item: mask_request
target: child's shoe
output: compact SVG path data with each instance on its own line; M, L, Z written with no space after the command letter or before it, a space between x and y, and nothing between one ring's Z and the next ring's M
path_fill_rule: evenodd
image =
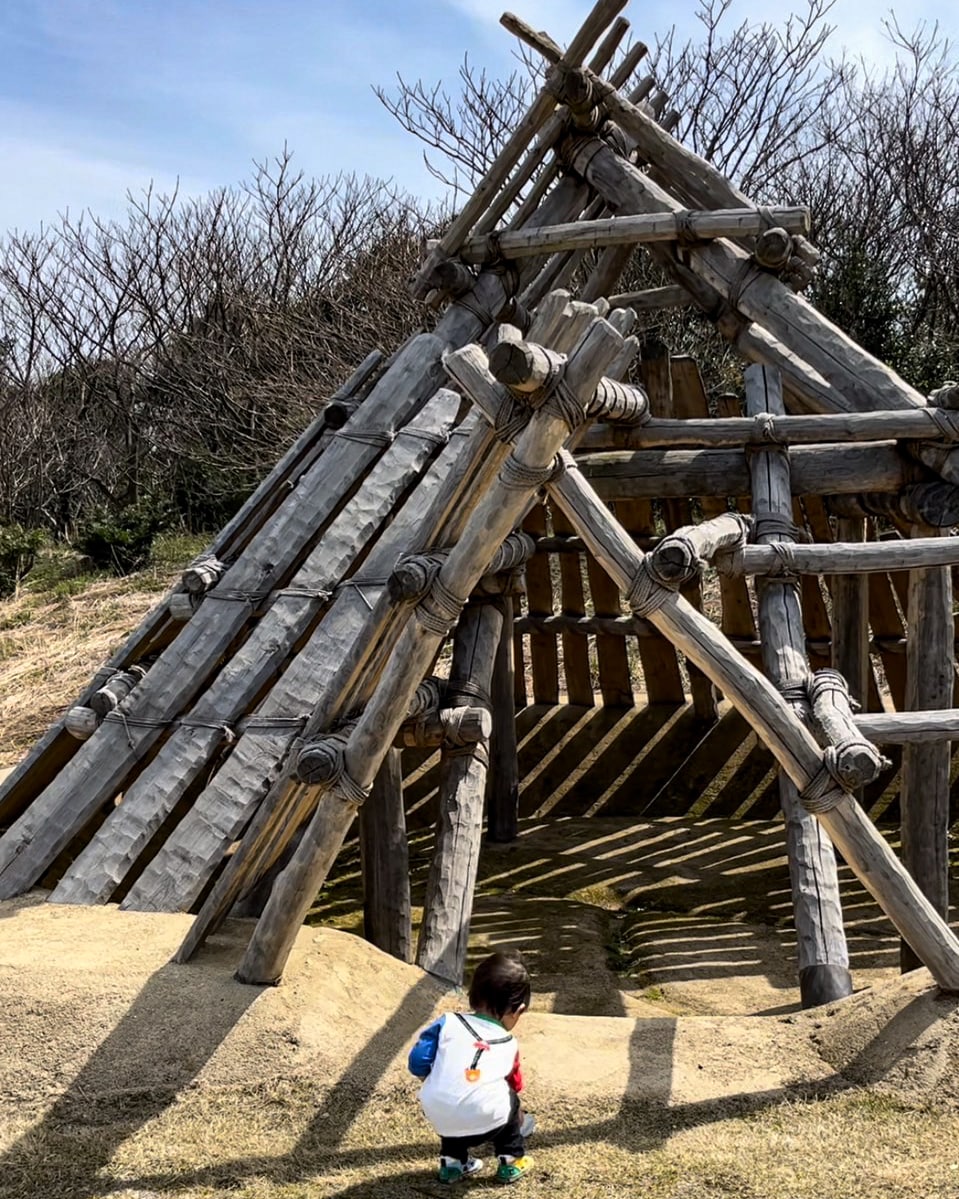
M504 1183L513 1183L518 1181L530 1171L533 1165L533 1159L526 1153L522 1157L516 1158L501 1156L496 1175L497 1181Z
M482 1160L470 1157L465 1163L453 1158L441 1157L438 1178L440 1182L451 1184L459 1181L480 1171L483 1165Z

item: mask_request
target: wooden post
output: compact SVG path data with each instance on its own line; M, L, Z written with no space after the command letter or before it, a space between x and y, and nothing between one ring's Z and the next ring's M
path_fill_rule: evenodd
M551 497L563 510L597 560L627 595L635 615L644 617L682 649L743 714L803 795L804 805L813 812L854 872L946 991L959 991L959 941L910 877L855 800L833 783L826 757L773 685L740 656L713 624L678 595L652 586L642 551L609 512L578 469L572 455L563 455L564 471L546 486ZM489 418L495 417L501 398L475 375L469 390L473 399Z
M412 961L412 941L409 857L403 798L401 751L392 748L387 753L373 783L370 797L361 812L359 826L364 898L364 934L367 940L386 952L405 962Z
M519 780L515 704L514 621L514 603L512 595L506 594L498 600L502 616L502 626L494 663L491 692L493 725L490 748L491 765L488 782L487 837L492 842L503 843L515 840L518 831Z
M948 856L951 742L905 744L902 755L900 801L903 863L935 910L946 919L949 915ZM954 627L952 609L952 574L948 566L909 571L906 667L906 706L909 711L949 707L952 702L955 677ZM903 942L899 961L904 972L921 965L913 947Z
M471 745L443 749L434 853L428 880L417 950L417 964L428 972L459 985L465 968L474 890L478 868L489 757L488 744L482 741ZM494 660L503 628L502 609L494 603L473 600L465 607L454 637L451 671L445 703L489 704Z
M597 320L566 363L563 392L537 409L497 479L480 500L441 569L428 599L416 608L417 618L407 622L376 690L341 751L331 746L331 781L335 779L336 790L324 794L289 866L278 879L237 974L249 983L279 978L304 914L331 865L386 747L391 744L417 684L427 671L461 595L470 593L493 553L525 511L534 488L551 471L553 459L570 431L570 422L585 418L585 407L604 372L623 348L624 340L606 321ZM459 382L490 380L482 352L472 346L446 357L447 368ZM569 405L573 395L582 407L582 418ZM501 405L508 392L496 388Z
M784 817L797 937L799 980L803 1007L819 1006L852 993L834 850L827 835L801 803L795 783L780 772L780 799ZM801 719L806 709L805 686L809 671L798 589L792 581L762 580L758 586L760 635L765 669L776 688L788 698ZM773 449L756 452L750 460L756 540L761 544L796 540L788 531L792 524L792 503L789 479L789 460L785 452ZM778 371L753 365L745 371L747 414L784 411Z
M842 675L849 687L851 696L862 708L866 707L868 699L867 685L869 665L867 596L868 580L864 574L837 575L832 581L831 589L832 605L832 665ZM837 542L863 542L865 535L865 523L863 518L839 518L837 525Z

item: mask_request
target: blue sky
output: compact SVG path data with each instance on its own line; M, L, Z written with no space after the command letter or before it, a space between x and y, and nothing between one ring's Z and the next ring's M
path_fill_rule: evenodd
M391 85L396 72L431 83L444 78L453 88L465 50L476 64L504 74L511 66L512 39L497 25L500 12L510 6L531 24L566 42L589 8L586 0L307 0L1 0L0 19L0 230L37 228L67 209L73 216L88 208L108 217L122 214L127 190L141 191L152 179L157 189L199 193L246 178L253 160L275 155L288 142L298 164L311 175L349 171L391 177L408 190L429 195L436 187L422 166L421 147L397 125L371 92L371 84ZM880 24L889 10L862 0L837 0L829 18L838 28L834 43L876 62L890 57ZM695 0L649 0L629 6L636 36L650 43L675 23L683 36L697 32ZM956 0L912 0L899 9L904 24L939 21L945 33L959 35ZM734 0L733 17L780 22L789 8L780 0Z

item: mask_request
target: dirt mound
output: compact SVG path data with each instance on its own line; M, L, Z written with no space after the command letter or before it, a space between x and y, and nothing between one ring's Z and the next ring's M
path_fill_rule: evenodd
M284 1078L363 1087L383 1093L409 1088L403 1060L413 1037L435 1012L462 1003L462 995L345 932L304 927L281 988L240 986L231 976L251 926L235 921L189 966L169 962L191 920L187 916L122 913L112 908L76 908L45 904L35 896L0 905L0 1027L7 1050L0 1070L2 1102L33 1110L80 1099L85 1104L177 1092L185 1087L251 1087ZM881 1083L911 1099L959 1102L955 1070L959 1001L939 997L926 971L918 971L818 1011L774 1016L580 1016L534 1011L523 1021L522 1038L527 1071L543 1101L707 1102L823 1081L836 1074L853 1083Z
M848 1082L876 1087L910 1103L928 1104L938 1108L959 1106L959 996L941 994L927 970L921 969L872 987L841 1002L797 1017L797 1023L808 1028L811 1045Z

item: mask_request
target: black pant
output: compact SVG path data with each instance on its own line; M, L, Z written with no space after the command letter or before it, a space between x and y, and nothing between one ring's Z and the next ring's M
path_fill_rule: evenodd
M522 1157L525 1152L525 1143L520 1131L521 1111L519 1098L517 1092L511 1092L511 1106L509 1118L505 1124L489 1132L467 1137L441 1137L441 1155L464 1163L468 1160L470 1147L492 1141L495 1153L499 1156Z

